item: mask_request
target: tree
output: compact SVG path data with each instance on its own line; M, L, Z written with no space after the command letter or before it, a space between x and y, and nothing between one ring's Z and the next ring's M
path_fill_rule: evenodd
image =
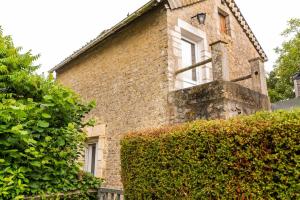
M93 103L86 104L82 102L78 96L70 90L65 88L54 81L52 77L44 78L35 74L38 67L32 64L39 56L34 56L29 52L21 53L21 48L14 47L11 37L3 35L0 29L0 138L0 199L21 199L26 195L30 195L71 191L76 190L86 190L90 188L99 187L100 180L94 178L90 175L84 174L78 178L81 173L81 167L77 160L83 150L86 137L83 128L91 122L83 123L82 118L91 110L94 105Z
M274 70L269 74L269 78L267 80L269 91L269 95L272 102L276 102L285 99L294 98L293 85L292 77L296 73L300 71L300 19L291 19L288 23L288 28L281 34L288 39L282 45L282 47L276 49L276 52L280 55L276 62Z

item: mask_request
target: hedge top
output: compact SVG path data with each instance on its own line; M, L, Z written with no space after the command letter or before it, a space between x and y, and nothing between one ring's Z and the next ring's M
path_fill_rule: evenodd
M226 134L230 135L239 134L246 135L251 133L256 132L265 128L273 126L277 122L284 122L284 124L293 123L298 123L300 126L300 108L292 111L288 111L280 110L272 113L270 112L259 112L253 115L249 116L239 116L226 120L222 119L212 120L198 120L191 122L181 124L169 125L164 126L157 128L146 129L128 133L124 136L123 140L135 139L139 138L148 139L164 138L169 136L190 134L191 129L197 129L197 132L217 134L216 135L222 134Z

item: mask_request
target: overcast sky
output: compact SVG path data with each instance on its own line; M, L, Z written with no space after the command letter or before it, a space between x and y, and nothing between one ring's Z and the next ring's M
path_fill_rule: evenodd
M1 0L0 24L6 35L12 35L14 41L17 46L21 46L26 50L32 49L34 54L42 54L38 62L42 67L41 71L46 71L53 67L73 52L98 35L103 30L109 28L124 18L127 14L133 12L149 0L112 0L108 1L98 0ZM277 57L274 52L274 48L280 45L284 38L279 35L285 28L288 19L295 17L300 17L300 0L287 0L283 1L275 0L236 0L243 14L268 56L270 61L266 65L266 69L270 71Z

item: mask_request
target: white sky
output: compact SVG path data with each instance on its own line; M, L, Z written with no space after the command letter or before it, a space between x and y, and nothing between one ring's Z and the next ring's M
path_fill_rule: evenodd
M21 46L26 50L32 49L34 54L42 54L38 62L42 65L41 71L46 71L53 67L73 52L98 35L103 30L109 28L134 11L149 0L111 0L107 1L99 0L6 0L0 0L1 5L0 20L0 25L4 30L4 34L12 36L16 46ZM280 45L284 38L279 35L285 29L287 20L293 17L300 17L300 0L236 0L243 14L268 56L270 61L266 65L266 69L270 71L277 57L274 52L274 48Z

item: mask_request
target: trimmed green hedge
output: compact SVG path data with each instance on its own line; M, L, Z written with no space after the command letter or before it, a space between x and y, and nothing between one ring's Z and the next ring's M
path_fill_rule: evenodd
M300 163L300 110L296 111L288 112L281 111L274 113L265 112L250 116L234 118L229 120L199 121L173 127L168 127L156 130L151 130L139 133L132 133L122 140L121 156L122 164L122 179L125 191L126 200L147 199L260 199L300 199L300 173L299 169Z

